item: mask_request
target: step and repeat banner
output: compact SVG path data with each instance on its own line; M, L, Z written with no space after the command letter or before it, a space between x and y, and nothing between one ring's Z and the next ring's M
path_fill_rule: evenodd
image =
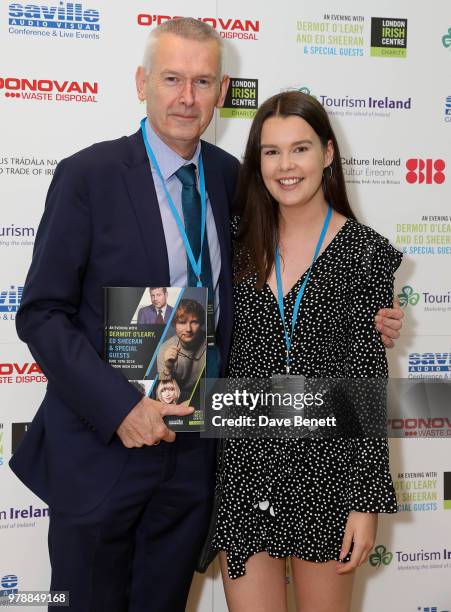
M451 147L451 7L448 2L414 3L409 0L380 0L376 3L361 3L356 0L282 1L275 3L195 0L191 2L134 0L122 4L96 0L27 3L2 1L0 7L0 177L1 208L0 247L2 265L0 271L0 594L48 589L49 574L46 538L49 509L15 479L7 464L43 397L47 380L25 345L16 336L14 322L47 189L59 160L98 140L112 139L136 131L145 112L135 93L134 73L141 60L146 38L153 27L173 16L194 16L212 25L223 37L226 49L225 67L232 80L226 101L206 133L206 138L241 158L252 117L260 104L270 95L291 88L313 94L327 109L339 140L350 199L359 220L377 229L405 254L395 288L406 314L402 338L390 355L391 376L410 379L451 378ZM401 437L391 441L392 469L400 510L396 516L381 517L376 545L365 567L358 572L353 611L442 612L451 610L451 486L450 420L404 418L392 424ZM206 577L195 576L188 607L191 612L222 612L227 609L217 565L213 563Z

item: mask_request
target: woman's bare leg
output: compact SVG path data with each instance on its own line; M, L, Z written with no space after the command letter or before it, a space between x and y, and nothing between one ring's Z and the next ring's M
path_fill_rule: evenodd
M333 561L318 563L305 561L292 557L291 564L297 612L349 612L351 603L354 573L340 575L336 574L337 562Z
M220 561L225 593L229 611L234 612L285 612L287 608L287 602L285 572L285 559L276 559L271 557L265 552L258 553L250 557L246 564L246 575L233 580L229 578L227 569L226 554L221 550L220 555Z

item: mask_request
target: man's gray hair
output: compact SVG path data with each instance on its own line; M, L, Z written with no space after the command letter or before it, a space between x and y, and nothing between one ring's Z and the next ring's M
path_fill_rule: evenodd
M151 31L146 44L143 60L143 65L146 75L150 74L153 57L156 42L161 35L167 33L173 34L185 39L198 41L202 42L207 41L215 41L218 45L220 64L220 76L222 76L223 68L223 40L216 30L206 23L191 17L181 17L183 18L171 19L166 21Z

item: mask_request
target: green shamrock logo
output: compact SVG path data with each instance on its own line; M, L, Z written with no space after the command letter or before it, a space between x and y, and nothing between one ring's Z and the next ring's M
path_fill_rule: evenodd
M393 558L393 554L391 552L387 551L386 547L382 545L379 545L374 548L375 552L369 557L369 563L374 567L380 567L382 564L388 566L391 562Z
M442 43L445 48L449 48L451 45L451 28L449 28L447 34L442 37Z
M400 302L401 308L406 308L408 304L415 306L419 301L420 297L419 293L415 292L411 286L404 286L398 296Z

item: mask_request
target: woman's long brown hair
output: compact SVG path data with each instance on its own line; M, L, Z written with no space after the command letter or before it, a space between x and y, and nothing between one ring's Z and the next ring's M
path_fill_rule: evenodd
M333 142L334 154L330 171L327 167L323 175L322 187L325 199L336 211L349 218L355 218L348 201L338 144L326 112L319 102L311 96L297 91L290 91L273 96L263 103L257 112L251 127L238 182L237 201L240 211L241 220L237 240L238 251L246 255L239 258L240 262L235 276L238 282L252 274L257 273L256 287L260 289L268 278L274 265L276 247L278 242L279 226L279 209L276 201L265 187L261 172L261 133L264 122L271 117L282 117L297 116L305 120L314 130L325 148L329 140Z

